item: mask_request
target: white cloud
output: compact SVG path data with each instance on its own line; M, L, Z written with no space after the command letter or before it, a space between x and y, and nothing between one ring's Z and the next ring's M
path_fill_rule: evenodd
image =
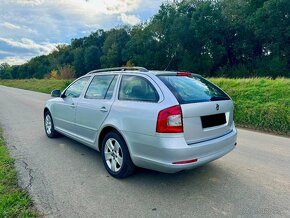
M107 1L109 0L103 0L103 2L106 6L107 13L117 14L129 12L135 10L140 6L141 0L113 0Z
M38 5L43 3L45 1L43 0L16 0L17 3L21 4L34 5Z
M0 24L2 26L9 29L21 29L21 27L17 25L7 22L3 22L5 23Z
M88 35L98 29L103 29L107 30L119 25L127 24L134 25L149 18L156 13L163 0L0 0L1 4L0 9L0 59L6 58L5 61L9 61L10 64L19 62L38 55L47 54L53 50L57 44L61 44L70 43L72 38L80 38ZM23 54L24 58L21 58Z
M8 63L10 65L20 65L26 63L30 58L31 60L32 56L8 56L2 59L0 59L0 64L4 63Z
M1 24L0 25L1 26L12 31L21 31L22 34L24 30L27 33L31 33L36 34L37 32L37 31L30 28L26 26L19 26L19 25L8 22L5 22Z
M22 40L17 41L12 39L0 37L0 43L1 41L13 47L20 48L29 49L27 50L33 51L37 54L47 54L54 50L56 48L57 44L53 43L46 43L38 44L33 41L33 40L25 38L20 39Z
M133 15L127 15L124 13L122 13L119 17L124 24L135 25L141 22L141 21L137 16Z

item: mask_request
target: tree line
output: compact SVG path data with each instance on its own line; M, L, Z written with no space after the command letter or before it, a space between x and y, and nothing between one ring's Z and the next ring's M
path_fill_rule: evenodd
M71 45L59 45L52 53L33 58L23 65L11 66L3 63L0 67L0 79L48 78L52 73L56 76L64 75L77 77L95 69L108 67L127 66L142 66L149 69L164 70L184 70L212 77L218 76L237 77L270 76L274 78L279 76L290 77L290 0L185 0L162 3L158 13L148 21L132 27L125 26L105 31L101 29L97 30L86 37L71 40Z

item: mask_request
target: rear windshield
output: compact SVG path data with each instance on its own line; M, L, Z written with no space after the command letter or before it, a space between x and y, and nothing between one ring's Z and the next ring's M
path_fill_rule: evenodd
M231 99L220 89L216 86L201 77L195 76L194 75L188 76L165 75L158 76L163 83L167 86L177 99L180 104L184 104L202 102L214 101L227 100Z

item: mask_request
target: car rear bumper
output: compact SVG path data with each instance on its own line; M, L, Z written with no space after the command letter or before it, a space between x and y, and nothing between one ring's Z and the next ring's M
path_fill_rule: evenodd
M184 137L172 137L174 138L164 137L137 136L131 141L132 137L127 137L131 157L135 165L140 167L154 170L167 173L173 173L184 170L189 170L217 159L228 153L235 148L237 136L237 131L235 126L231 132L223 136L210 140L198 143L188 145L184 139ZM172 164L175 162L184 161L197 159L197 161L193 163L181 164ZM135 140L139 138L139 142ZM150 144L144 142L148 142L150 140Z

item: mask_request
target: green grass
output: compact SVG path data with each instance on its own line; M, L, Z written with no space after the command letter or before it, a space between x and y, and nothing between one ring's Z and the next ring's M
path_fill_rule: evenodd
M50 93L52 90L57 89L63 89L68 85L69 85L71 81L69 80L62 80L44 79L40 80L36 79L27 79L23 80L0 80L0 85L10 86L13 87L29 90L36 91L44 93Z
M210 78L211 81L215 83L228 93L233 99L235 103L235 121L238 126L273 132L279 134L290 135L290 79L282 78L275 79L263 78L232 79L223 78ZM70 81L56 80L40 80L33 79L29 80L0 80L0 85L12 86L15 87L49 93L54 89L62 89L66 87Z
M233 99L235 103L235 121L239 126L244 127L273 132L281 134L290 135L290 79L282 78L275 79L263 78L236 79L216 78L211 78L210 80L219 86L229 94Z
M38 215L36 211L33 207L32 201L27 192L26 192L19 187L17 183L16 171L14 165L14 159L9 156L9 155L2 136L2 131L0 128L0 217L10 218L21 217L37 217Z

